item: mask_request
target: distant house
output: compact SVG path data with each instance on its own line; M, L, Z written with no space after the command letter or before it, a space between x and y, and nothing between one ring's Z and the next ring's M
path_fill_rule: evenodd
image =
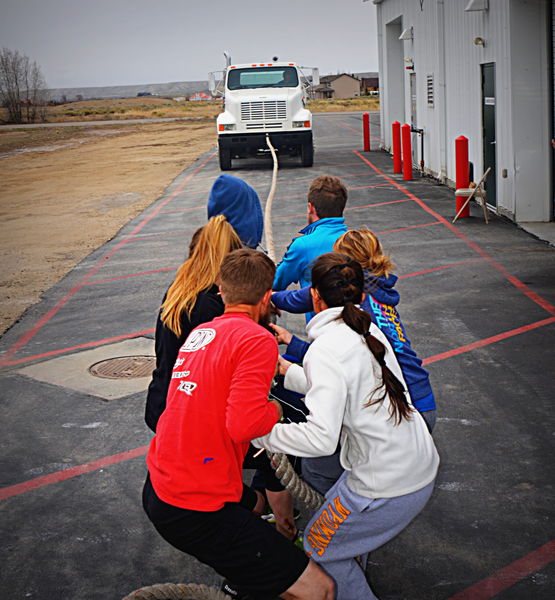
M361 73L353 73L360 81L360 91L362 95L368 94L370 92L379 90L379 73L375 72L365 72Z
M189 97L190 102L191 101L209 101L213 99L211 95L203 92L197 92Z
M342 74L324 76L320 78L320 84L312 90L316 99L326 99L330 98L339 99L350 98L360 96L360 80L355 76L344 73Z

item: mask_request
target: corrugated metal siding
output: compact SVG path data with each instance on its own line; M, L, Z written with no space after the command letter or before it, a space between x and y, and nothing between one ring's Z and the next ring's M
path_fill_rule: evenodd
M401 17L404 28L412 26L414 39L403 42L405 56L413 58L417 84L417 126L425 130L425 164L437 176L444 175L453 182L455 178L454 139L462 134L469 138L469 157L474 165L474 178L479 178L483 170L482 145L481 64L496 63L496 102L497 170L507 169L508 176L504 178L497 177L498 205L507 213L515 213L515 177L514 120L519 115L513 115L512 83L515 73L511 71L511 52L515 53L515 43L511 46L511 14L523 9L537 14L542 0L515 0L524 3L529 7L516 10L511 0L494 0L488 11L465 12L466 0L427 0L423 4L410 0L385 0L378 7L378 29L383 29L388 22ZM429 108L427 100L427 75L434 76L434 106ZM405 122L410 120L410 89L407 71L405 85ZM384 144L389 147L390 123L384 123ZM478 37L485 39L485 46L475 45L473 40ZM538 58L531 55L530 60L537 65ZM519 26L515 22L513 36ZM555 7L552 1L552 11L555 16ZM383 98L387 103L387 91Z
M469 138L470 159L474 164L476 173L482 171L481 140L481 63L496 62L498 80L504 65L496 60L497 55L508 56L504 33L508 27L506 5L508 0L496 0L496 9L484 13L463 11L466 3L459 0L446 0L442 2L425 2L421 11L420 3L401 0L387 0L381 4L382 23L386 23L402 15L403 28L413 26L414 41L404 41L405 56L413 58L417 80L418 126L424 129L426 137L425 163L436 175L440 175L441 165L445 162L447 179L454 180L454 139L462 134ZM434 108L427 107L426 77L430 74L434 75ZM437 45L441 28L444 36L445 81L442 86L441 59L440 54L443 50ZM410 101L407 81L405 87L407 91L405 120L410 119ZM480 36L486 40L486 47L474 46L473 39ZM441 146L445 146L445 159L440 156ZM443 4L443 18L440 24L441 8L437 4ZM445 103L441 102L441 95L445 93Z

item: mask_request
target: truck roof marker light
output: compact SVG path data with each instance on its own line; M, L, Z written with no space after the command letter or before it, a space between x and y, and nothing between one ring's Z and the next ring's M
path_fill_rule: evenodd
M251 67L255 67L258 65L254 64L251 64Z
M289 66L294 66L294 63L288 63Z
M230 69L234 69L237 67L235 66L230 66Z

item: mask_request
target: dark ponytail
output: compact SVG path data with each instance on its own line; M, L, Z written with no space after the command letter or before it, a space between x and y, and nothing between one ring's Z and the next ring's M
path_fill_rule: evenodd
M403 385L385 363L385 347L382 342L370 334L371 319L369 314L354 305L361 303L364 286L364 278L362 268L357 262L345 255L337 253L328 253L319 257L312 269L312 285L328 307L344 306L340 317L350 328L364 337L367 345L381 368L382 374L382 382L380 386L385 388L382 397L366 404L368 406L382 402L388 394L391 404L391 415L397 425L404 419L410 420L412 408L407 401Z

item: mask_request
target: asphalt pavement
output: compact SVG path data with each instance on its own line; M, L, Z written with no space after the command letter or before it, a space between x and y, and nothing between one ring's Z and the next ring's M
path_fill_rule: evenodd
M279 256L306 221L306 194L311 180L322 173L340 176L349 188L346 222L350 228L366 225L376 232L395 262L401 301L399 310L412 344L429 369L439 408L434 436L442 461L435 492L424 512L394 540L370 555L368 578L381 600L552 599L555 595L555 531L553 447L555 438L553 407L555 360L555 249L498 216L486 224L477 205L472 207L470 218L451 223L455 210L454 192L430 179L416 176L410 183L393 174L391 157L380 151L362 152L361 113L315 115L316 152L313 168L301 168L295 159L282 160L273 207L273 232ZM0 512L1 516L0 585L3 599L101 600L121 598L136 588L160 582L200 582L218 585L220 578L211 569L174 550L159 537L141 510L140 495L146 471L144 456L151 436L142 419L148 377L106 379L90 374L89 367L121 357L151 356L156 313L164 292L185 255L192 232L206 221L206 204L211 184L220 173L214 150L179 175L159 199L63 278L0 339L0 394L2 415ZM265 200L272 180L270 159L240 160L231 173L246 180ZM285 314L283 324L302 335L304 318ZM372 114L372 136L377 137L378 114Z

